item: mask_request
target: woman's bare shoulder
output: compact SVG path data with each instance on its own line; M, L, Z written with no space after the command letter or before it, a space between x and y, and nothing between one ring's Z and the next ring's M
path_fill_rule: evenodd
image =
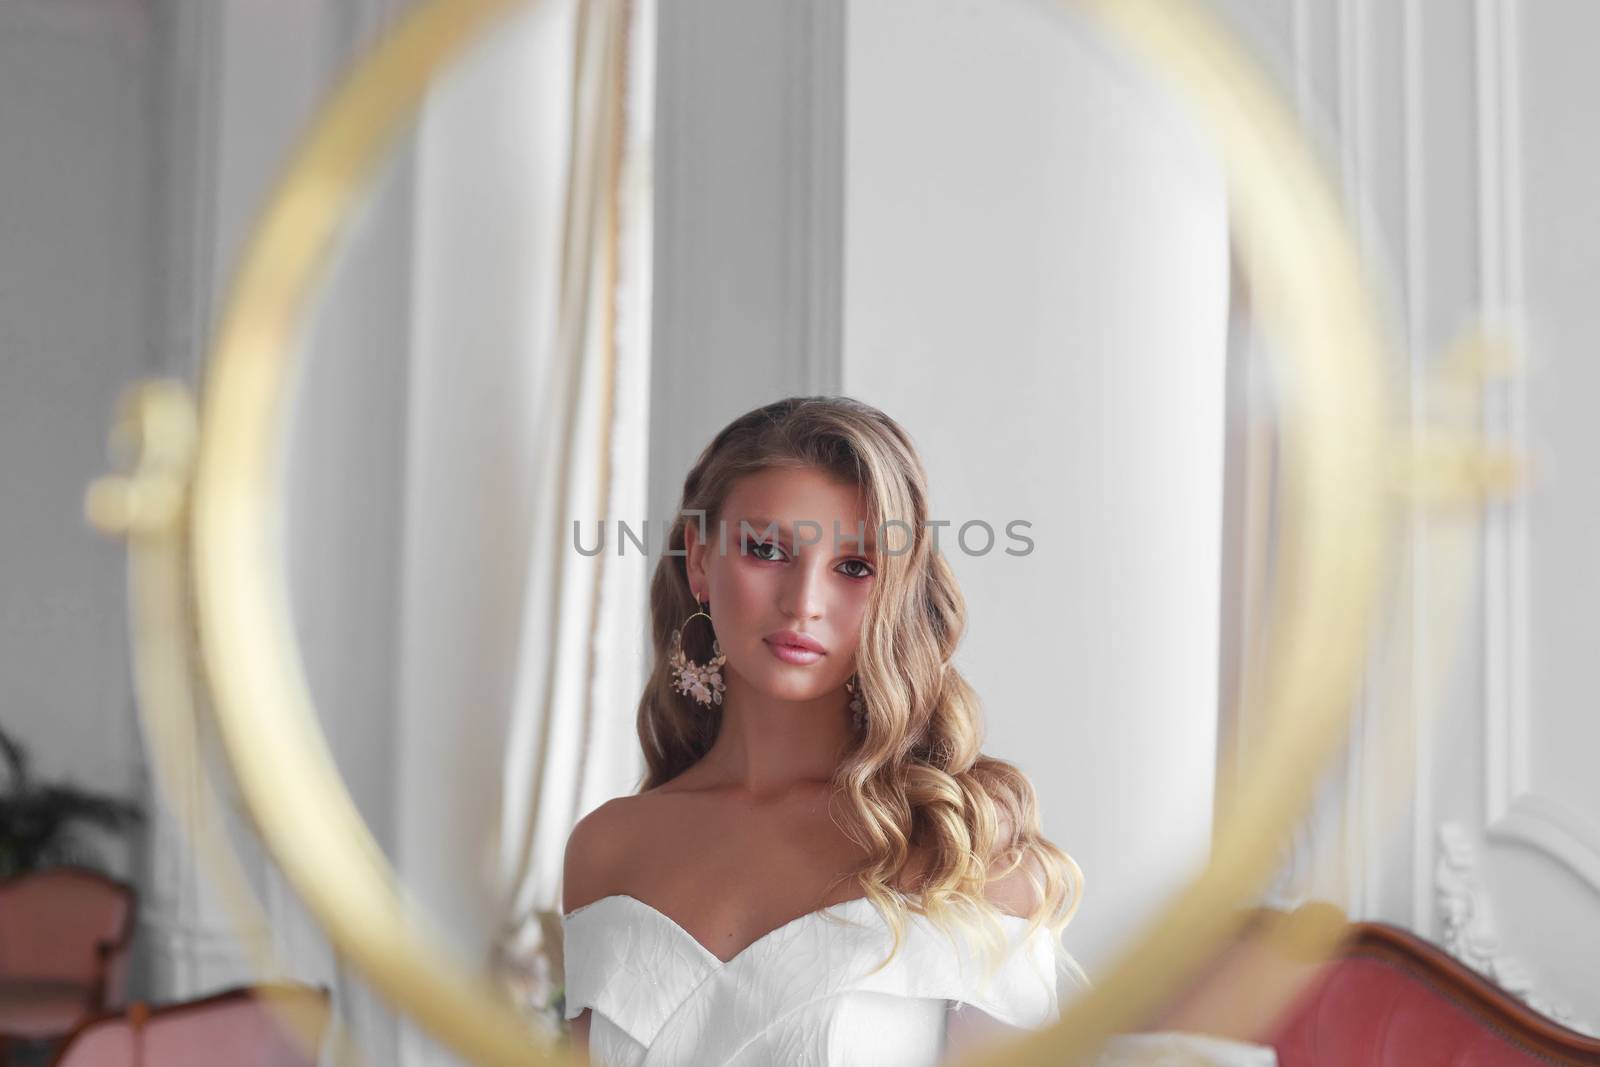
M565 849L563 868L563 910L569 912L612 893L626 861L633 853L632 840L647 801L646 796L631 795L614 798L602 804L580 819L569 834Z
M1014 831L1010 817L1002 811L999 817L999 830L996 836L996 850L990 861L985 897L994 906L1011 915L1029 917L1043 905L1042 887L1045 880L1044 870L1034 852L1026 852L1012 870L1007 857L1015 844Z
M1044 899L1040 888L1044 883L1044 870L1036 857L1029 853L1015 869L1003 874L988 883L985 890L985 898L996 907L1009 914L1021 917L1031 917L1042 905ZM1000 872L993 870L991 877Z
M1031 916L1041 906L1043 898L1038 887L1044 884L1043 868L1031 853L1013 870L1007 871L1002 850L998 850L987 865L984 898L993 906L1006 913L1021 917ZM931 849L913 849L899 875L902 891L919 892L925 884L925 877L934 857Z

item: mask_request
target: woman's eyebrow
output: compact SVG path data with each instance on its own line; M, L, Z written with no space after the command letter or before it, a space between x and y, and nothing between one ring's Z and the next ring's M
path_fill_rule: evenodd
M837 547L849 545L864 553L870 554L876 552L875 538L870 525L863 520L857 527L853 528L840 523ZM738 520L737 525L741 538L745 535L747 526L749 533L761 535L776 528L780 536L793 540L792 533L787 523L764 517L746 517ZM823 544L832 536L830 528L818 522L822 530ZM856 535L864 533L864 547Z

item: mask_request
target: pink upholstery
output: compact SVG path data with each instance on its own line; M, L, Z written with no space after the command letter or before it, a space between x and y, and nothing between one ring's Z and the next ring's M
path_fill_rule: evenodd
M0 883L0 1036L45 1037L63 1035L81 1020L122 1001L126 959L134 916L134 895L132 889L95 872L69 867L28 873Z
M54 1067L216 1067L313 1067L318 1061L321 1042L329 1017L328 994L323 990L299 986L272 986L234 990L201 1000L162 1007L146 1013L135 1010L123 1015L99 1019L81 1028L59 1053Z
M67 1033L82 1020L95 1012L93 989L87 984L58 980L11 980L0 980L0 1034L27 1038L50 1037Z
M1349 922L1333 904L1312 901L1290 913L1264 908L1247 913L1236 937L1185 990L1155 1016L1149 1029L1207 1034L1274 1047L1280 1067L1514 1067L1556 1065L1600 1067L1600 1040L1571 1030L1546 1017L1440 948L1406 929L1380 922ZM1306 947L1326 945L1329 935L1337 940L1331 960Z
M1536 1053L1529 1038L1520 1037L1466 1006L1471 1003L1419 971L1387 959L1357 956L1336 960L1297 1003L1268 1040L1277 1048L1281 1067L1329 1067L1354 1064L1388 1067L1537 1067L1554 1063L1600 1063L1600 1054L1591 1059L1574 1049L1575 1059L1549 1049Z

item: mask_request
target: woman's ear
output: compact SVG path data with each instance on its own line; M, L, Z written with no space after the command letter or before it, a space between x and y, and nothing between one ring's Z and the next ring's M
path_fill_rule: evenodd
M708 600L707 554L709 538L701 540L698 522L690 521L685 524L684 532L685 554L685 568L692 596L700 600Z

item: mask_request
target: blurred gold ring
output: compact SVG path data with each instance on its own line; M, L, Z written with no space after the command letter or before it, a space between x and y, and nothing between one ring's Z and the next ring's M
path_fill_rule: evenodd
M1288 358L1281 541L1273 590L1273 653L1252 690L1274 714L1259 773L1241 784L1238 803L1221 813L1213 863L1085 998L1065 1011L1060 1025L972 1063L1057 1064L1082 1056L1170 995L1232 928L1236 904L1270 872L1276 847L1308 803L1316 774L1337 745L1364 655L1369 617L1379 585L1386 500L1378 476L1386 426L1379 329L1358 256L1334 194L1278 97L1221 30L1189 0L1082 0L1082 6L1178 81L1222 150L1242 262L1268 314L1262 323ZM279 506L275 463L295 331L318 266L385 148L414 112L433 77L518 0L432 0L408 16L348 77L294 157L248 247L206 377L193 520L194 561L201 636L222 737L243 794L268 846L338 948L381 992L463 1056L496 1067L550 1061L502 993L454 958L405 906L386 861L349 799L317 725L290 621L287 586L271 537Z

